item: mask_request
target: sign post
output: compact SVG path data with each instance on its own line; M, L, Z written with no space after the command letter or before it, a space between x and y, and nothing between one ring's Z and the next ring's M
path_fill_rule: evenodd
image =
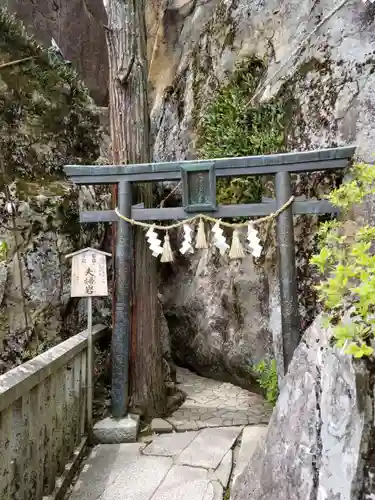
M99 297L108 296L106 257L111 257L110 253L104 252L89 247L70 254L66 256L66 260L72 258L71 282L71 297L87 297L87 327L88 331L87 344L87 420L89 441L91 441L93 420L92 416L93 402L93 356L92 333L92 297Z

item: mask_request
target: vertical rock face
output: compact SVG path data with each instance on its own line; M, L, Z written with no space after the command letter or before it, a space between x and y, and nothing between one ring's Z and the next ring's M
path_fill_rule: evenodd
M180 365L190 367L200 374L234 382L250 387L253 382L252 366L266 355L272 355L272 337L269 326L270 321L269 312L273 294L277 293L276 279L271 270L268 277L265 271L254 265L252 258L248 257L240 263L230 263L221 261L208 250L197 255L177 268L176 274L170 274L164 285L164 305L171 334L173 356Z
M22 1L18 0L0 0L0 4L8 8L9 12L16 14L17 18L23 21L29 33L34 35L38 41L46 47L50 46L52 36L56 41L66 59L72 61L73 65L85 82L86 86L91 90L92 96L98 105L107 105L108 67L107 49L105 39L104 26L106 22L106 15L102 0L71 0L67 1L57 0L53 1L45 0Z
M293 125L289 129L288 141L292 147L301 148L325 147L354 142L358 145L358 155L366 161L371 161L375 147L371 132L373 128L374 86L374 47L373 30L375 6L368 2L335 2L328 0L318 2L289 0L281 4L276 0L267 1L251 0L211 0L177 1L167 2L151 2L148 15L151 34L150 79L154 89L152 116L155 126L155 140L154 151L156 160L184 158L194 154L194 130L197 119L219 84L229 77L236 62L250 56L256 56L266 61L267 71L255 97L255 102L263 101L276 96L279 100L293 105Z
M100 130L99 119L85 88L74 73L64 65L49 60L47 54L5 11L0 9L0 58L3 63L14 61L32 55L34 60L3 68L0 75L0 100L3 108L0 117L1 133L0 170L0 239L5 242L7 249L0 262L0 372L36 353L50 343L77 332L85 323L83 303L70 299L70 265L65 260L65 255L83 246L100 245L104 235L103 228L93 227L81 232L78 216L79 205L88 206L105 204L107 194L87 189L79 190L66 181L62 166L71 163L93 163L99 155ZM17 208L13 215L4 209L10 201ZM100 309L105 312L105 303L100 301Z
M269 425L265 441L260 445L244 471L235 482L231 494L231 500L277 500L281 499L300 500L367 500L374 491L371 484L373 456L374 414L374 367L362 361L355 361L329 345L330 332L322 327L322 318L318 317L314 324L309 328L295 354Z
M150 78L153 89L151 114L154 131L154 160L158 161L195 158L198 124L219 87L229 82L236 62L255 56L264 62L266 70L260 81L255 95L249 93L249 106L257 106L273 98L283 109L286 117L285 146L288 150L321 148L356 143L358 159L372 162L375 143L373 136L375 96L374 52L375 44L373 33L375 13L374 5L357 1L344 3L325 0L319 2L290 0L285 2L249 0L199 0L195 1L153 2L149 8L149 23L152 28L152 49L150 59ZM252 268L251 258L234 271L224 261L217 265L205 255L189 263L183 263L167 281L165 309L169 320L175 356L202 373L217 372L242 379L244 365L269 355L271 337L277 337L280 322L275 265L275 252L272 265L262 272ZM311 318L305 306L306 298L310 297L311 271L308 265L308 256L312 249L316 220L312 218L296 221L297 261L299 276L302 330ZM325 179L309 176L295 193L313 197L323 185L332 186ZM234 283L243 281L245 287Z

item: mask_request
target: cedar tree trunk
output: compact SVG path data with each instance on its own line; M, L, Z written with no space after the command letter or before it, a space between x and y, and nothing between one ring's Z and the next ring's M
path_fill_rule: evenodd
M150 161L150 126L149 122L147 81L148 75L145 16L144 0L103 0L107 12L108 20L106 35L109 58L109 98L113 164L144 163ZM151 417L165 413L167 403L159 325L157 323L157 281L156 262L148 248L144 231L137 228L134 232L134 256L135 266L130 370L130 380L131 394L130 405L133 411ZM144 202L146 207L152 205L152 185L137 186L133 202Z

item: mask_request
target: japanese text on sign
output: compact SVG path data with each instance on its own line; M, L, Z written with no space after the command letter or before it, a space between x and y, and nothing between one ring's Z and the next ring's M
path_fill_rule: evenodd
M108 293L106 262L106 256L91 250L87 250L72 257L72 276L71 297L78 297L101 296L107 296Z

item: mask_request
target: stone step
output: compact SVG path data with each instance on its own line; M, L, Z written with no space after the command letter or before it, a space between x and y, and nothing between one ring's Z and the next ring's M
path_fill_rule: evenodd
M161 418L154 418L151 423L151 429L153 433L157 434L172 433L174 429L172 425L167 421Z

